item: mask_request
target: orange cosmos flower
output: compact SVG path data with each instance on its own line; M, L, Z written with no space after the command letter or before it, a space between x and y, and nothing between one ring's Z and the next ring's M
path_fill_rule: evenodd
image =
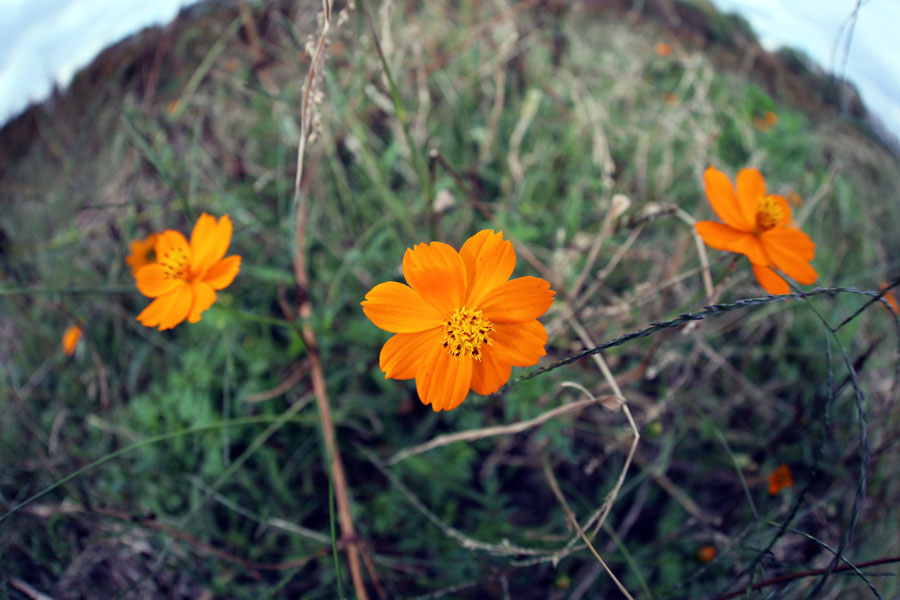
M768 479L768 493L771 495L775 495L779 493L784 489L793 486L792 472L787 464L781 464L776 470L769 474Z
M83 332L79 326L75 325L70 325L65 331L62 338L62 344L64 353L68 356L72 356Z
M511 242L503 240L502 232L483 230L467 240L459 252L445 243L420 244L406 251L403 260L403 273L408 285L396 282L381 283L368 292L361 305L366 316L378 327L394 334L381 349L379 364L388 379L415 379L419 399L437 411L454 409L464 400L470 389L481 395L492 394L508 381L512 366L533 366L545 354L546 330L537 320L552 304L555 293L547 281L534 277L509 278L514 270L516 258Z
M890 290L885 293L883 297L893 309L895 313L900 313L900 306L898 306L898 302L894 294L893 290ZM883 281L880 285L881 290L886 290L889 286L889 284Z
M716 548L711 545L706 545L699 548L695 554L696 560L702 564L710 563L715 557L717 553Z
M133 276L136 278L137 273L143 266L155 262L155 246L158 235L157 233L152 233L140 240L135 240L130 243L130 252L125 261L130 268Z
M143 266L136 273L136 283L141 294L156 299L136 317L144 325L150 327L158 326L160 330L172 328L186 319L192 323L199 321L202 313L212 305L216 297L216 292L230 285L240 269L241 257L234 255L223 258L230 243L232 232L232 223L227 214L217 221L215 217L204 213L199 218L193 229L189 243L179 231L169 230L159 233L154 246L157 262Z
M654 46L654 51L660 56L665 57L671 55L672 51L672 47L667 43L659 41Z
M776 267L789 277L804 285L816 282L818 274L809 263L814 257L815 245L806 234L796 227L791 227L791 209L784 197L766 194L765 180L756 169L742 169L737 178L737 193L726 175L711 166L703 173L706 193L714 211L725 223L703 221L696 223L695 228L706 244L713 248L744 254L749 259L758 282L769 294L788 294L790 289L786 281L769 267Z

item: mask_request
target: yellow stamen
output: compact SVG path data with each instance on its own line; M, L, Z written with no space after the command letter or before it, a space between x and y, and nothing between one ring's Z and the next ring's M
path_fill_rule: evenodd
M167 279L181 279L186 280L190 256L184 249L176 248L170 248L160 257L158 257L158 262L162 268Z
M758 203L756 221L757 228L761 231L766 231L771 229L782 223L785 216L783 208L778 202L769 196L761 197Z
M464 306L460 308L447 320L443 324L444 337L443 345L453 357L471 357L480 361L482 356L481 347L486 344L491 345L490 333L494 330L494 325L488 320L484 319L481 310L469 309Z

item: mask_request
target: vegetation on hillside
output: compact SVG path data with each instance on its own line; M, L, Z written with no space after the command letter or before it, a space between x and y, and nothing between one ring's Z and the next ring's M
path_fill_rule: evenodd
M718 598L747 589L747 597L897 597L897 563L863 564L898 557L897 397L900 326L879 286L900 280L899 162L854 121L791 103L792 74L767 82L736 68L733 30L687 19L704 11L666 2L598 11L590 2L403 3L385 2L337 5L326 15L317 3L202 4L170 26L118 45L77 78L69 91L7 127L0 174L0 360L3 366L0 433L0 583L9 598L51 597L392 598ZM405 249L438 240L457 248L482 229L502 230L518 254L515 275L549 280L557 299L541 320L548 333L547 354L534 369L515 368L505 388L438 414L420 402L414 381L385 380L378 354L390 335L368 321L359 304L376 283L400 280ZM704 192L703 173L712 164L733 179L745 167L759 168L770 191L789 199L795 222L814 240L817 282L787 300L766 296L743 256L702 246L692 223L717 219ZM189 233L202 213L229 217L234 226L228 253L241 256L240 272L198 321L160 332L135 319L151 301L140 294L125 259L131 242L168 229ZM70 357L62 349L63 334L75 324L83 331ZM295 195L298 143L307 131L299 192ZM679 28L669 27L673 6L682 13Z

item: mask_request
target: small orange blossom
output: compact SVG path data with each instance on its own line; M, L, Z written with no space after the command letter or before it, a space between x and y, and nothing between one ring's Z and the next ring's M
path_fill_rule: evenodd
M659 41L654 46L654 50L657 55L665 57L672 54L672 49L671 45L665 42Z
M537 320L552 304L555 293L546 280L529 276L509 280L517 261L511 241L504 241L502 232L483 230L467 240L459 252L445 243L420 244L405 253L402 266L407 285L397 282L381 283L368 292L361 305L365 314L377 327L396 334L383 345L378 363L388 379L415 379L419 399L436 412L456 408L471 390L483 395L492 394L509 380L512 366L532 366L545 354L546 330Z
M230 243L232 232L232 223L227 214L218 220L209 214L203 213L195 224L189 243L179 231L168 230L158 234L155 246L155 251L157 262L143 266L136 274L136 284L141 293L155 300L136 317L142 324L149 327L157 326L161 330L172 328L186 319L192 323L199 321L202 313L212 305L216 297L216 292L230 285L240 269L241 257L234 255L223 258Z
M702 564L708 563L714 559L717 553L715 546L711 545L704 545L697 550L696 555L696 560Z
M754 274L762 287L771 294L788 294L790 289L786 281L769 267L776 267L800 284L809 285L816 281L818 274L809 263L814 257L815 245L806 234L796 227L791 227L791 208L783 196L766 194L765 180L756 169L742 169L737 176L737 193L726 175L711 166L704 172L706 194L714 211L725 223L703 221L696 223L695 228L705 243L712 248L744 254L750 260Z
M893 290L889 290L889 284L883 281L880 285L881 290L887 290L883 297L891 307L895 313L900 313L900 306L898 306L898 302Z
M79 341L83 333L81 328L76 325L70 325L64 332L62 339L63 352L68 356L72 356Z
M136 277L138 270L144 266L155 262L155 246L158 235L157 233L152 233L142 239L132 241L129 246L130 250L129 254L124 261L130 268L133 276Z
M779 493L784 489L793 486L792 472L787 464L781 464L776 470L769 474L768 479L768 493L771 495L775 495Z

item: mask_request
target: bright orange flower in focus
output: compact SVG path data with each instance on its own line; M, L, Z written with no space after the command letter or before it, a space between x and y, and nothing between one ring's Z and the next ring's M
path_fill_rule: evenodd
M75 325L70 325L65 331L62 338L62 345L64 353L68 356L72 356L83 332L79 326Z
M792 472L787 464L781 464L776 470L769 474L768 479L768 493L771 495L775 495L779 493L784 489L793 486Z
M132 241L129 246L130 252L125 261L130 268L133 276L136 278L138 270L144 266L155 262L155 246L158 234L152 233L142 239Z
M671 55L672 51L672 47L668 43L662 42L657 42L654 46L654 51L660 56L665 57Z
M790 288L786 281L769 267L776 267L789 277L804 285L816 282L818 274L809 263L814 257L815 245L806 234L796 227L791 227L791 209L784 197L766 194L765 180L756 169L742 169L737 176L737 193L726 175L711 166L704 172L706 194L714 211L725 223L703 221L696 223L695 228L706 244L712 248L744 254L751 262L754 274L762 287L772 295L789 294Z
M136 317L144 325L150 327L158 326L160 330L172 328L186 319L191 323L199 322L202 313L212 305L216 297L216 292L230 285L240 269L241 257L234 255L223 258L230 243L232 232L232 223L227 214L219 219L204 213L199 218L193 229L189 243L179 231L168 230L158 234L155 245L156 262L140 268L136 275L136 283L141 294L156 299Z
M503 241L502 232L483 230L467 240L459 252L445 243L420 244L406 251L403 260L403 273L408 285L397 282L381 283L368 292L361 305L366 316L378 327L394 334L381 349L379 364L388 379L415 379L419 399L436 411L455 409L471 390L483 395L494 393L509 380L512 366L533 366L545 354L546 330L537 320L552 305L554 293L546 280L530 276L509 280L517 261L511 241Z

